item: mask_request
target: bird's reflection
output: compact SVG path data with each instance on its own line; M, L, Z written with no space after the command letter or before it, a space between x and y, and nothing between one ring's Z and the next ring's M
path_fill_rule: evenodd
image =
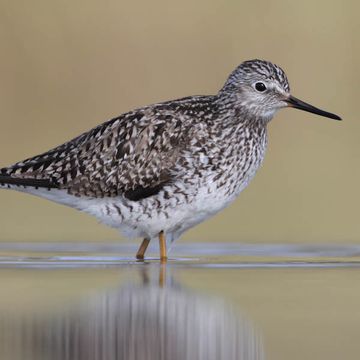
M6 343L6 348L18 356L8 356L6 359L61 360L160 360L195 359L259 360L264 358L261 339L248 319L242 316L224 301L194 292L175 283L170 275L166 276L164 267L160 265L145 265L138 267L141 281L130 281L118 289L105 291L92 297L78 305L63 311L59 314L42 319L29 317L17 325L18 329L9 336L0 336ZM0 332L4 334L9 328L2 322Z

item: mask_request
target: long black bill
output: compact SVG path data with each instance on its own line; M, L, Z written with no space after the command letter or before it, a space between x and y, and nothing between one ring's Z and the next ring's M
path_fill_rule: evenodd
M286 101L289 105L291 107L302 110L322 116L337 120L341 120L341 119L338 115L324 111L315 107L296 98L292 96L289 96L289 97Z

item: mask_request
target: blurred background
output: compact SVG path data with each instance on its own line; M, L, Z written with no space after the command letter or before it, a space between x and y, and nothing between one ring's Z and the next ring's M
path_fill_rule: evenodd
M251 184L234 204L220 214L185 234L184 241L292 242L354 243L360 241L360 223L358 218L360 169L357 163L360 157L358 112L360 45L358 13L360 9L359 2L315 1L306 0L295 4L290 1L183 1L179 2L159 1L44 1L0 0L0 167L4 166L45 151L72 138L106 120L137 107L189 95L216 93L234 68L245 59L262 58L277 63L286 71L294 95L319 107L343 116L343 123L298 111L287 109L279 113L269 127L269 149L263 166ZM98 224L95 219L69 208L21 193L0 191L1 241L118 241L119 235L116 231Z

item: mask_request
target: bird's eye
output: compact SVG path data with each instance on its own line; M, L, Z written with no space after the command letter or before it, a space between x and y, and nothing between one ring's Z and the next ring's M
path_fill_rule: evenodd
M264 92L266 89L266 85L262 82L257 82L255 85L255 89L260 92Z

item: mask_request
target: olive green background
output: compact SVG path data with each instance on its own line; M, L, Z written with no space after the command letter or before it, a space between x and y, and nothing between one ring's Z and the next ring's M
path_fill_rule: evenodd
M43 1L0 0L0 167L47 150L116 115L147 104L194 94L216 93L234 67L245 59L262 58L275 62L286 70L294 95L326 110L340 114L345 121L339 122L291 109L282 110L269 126L269 147L265 163L251 184L234 204L211 220L186 233L184 239L191 241L290 242L360 242L359 204L360 159L358 106L359 100L359 4L355 1L208 1L83 1ZM98 224L95 219L71 209L29 195L7 191L0 191L0 241L87 241L119 240L117 232Z

